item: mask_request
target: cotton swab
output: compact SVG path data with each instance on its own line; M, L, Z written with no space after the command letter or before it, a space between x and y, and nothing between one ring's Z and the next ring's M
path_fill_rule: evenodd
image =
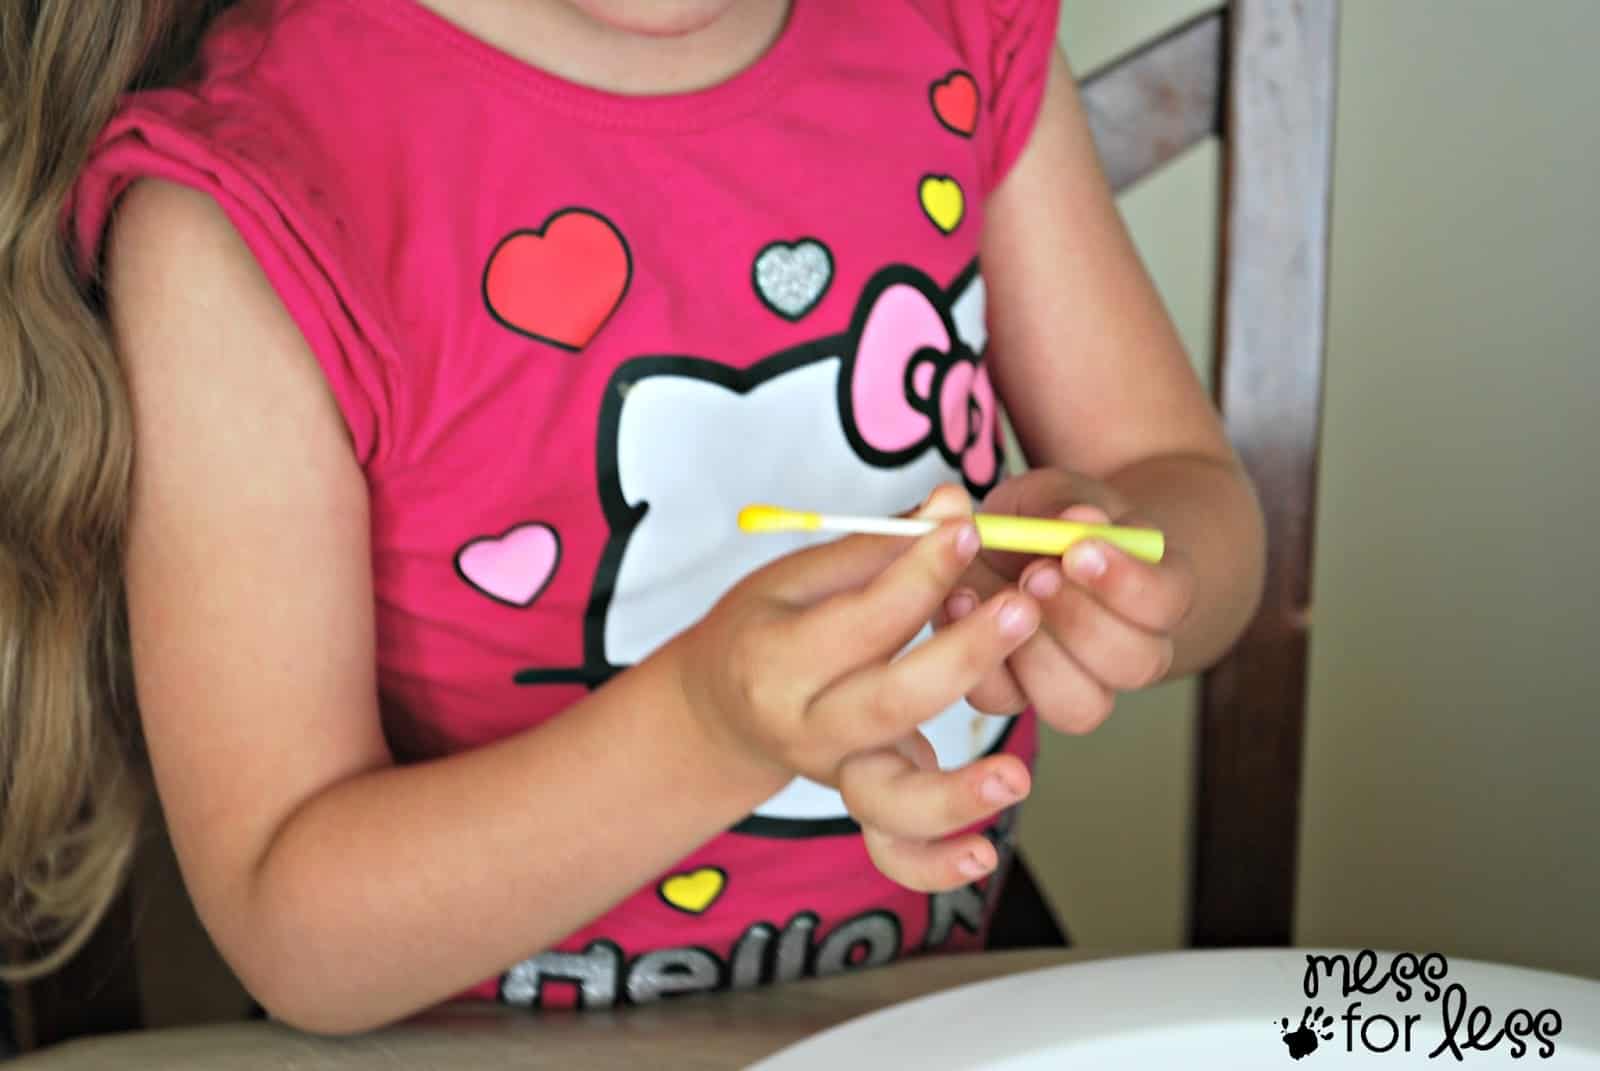
M1164 534L1158 530L1111 525L980 513L972 516L984 546L992 549L1051 556L1063 555L1070 546L1085 539L1099 539L1145 562L1160 563L1164 554ZM740 529L749 533L813 530L916 537L938 528L940 521L910 518L832 515L754 503L741 510L737 518Z

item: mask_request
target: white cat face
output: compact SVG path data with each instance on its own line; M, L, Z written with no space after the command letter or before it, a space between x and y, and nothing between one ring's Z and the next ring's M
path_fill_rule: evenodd
M997 479L999 458L993 396L975 358L986 346L983 280L971 271L949 296L909 269L890 269L869 284L851 332L766 359L746 371L690 357L641 358L622 367L610 386L601 425L602 494L614 533L599 574L590 613L602 614L598 651L589 651L590 662L617 668L633 665L705 615L723 594L746 575L786 553L835 537L822 533L745 534L736 527L738 510L754 501L838 513L886 515L913 507L939 482L964 480L976 492ZM852 828L837 792L799 778L760 807L741 831L797 836ZM1012 720L982 715L962 701L922 726L945 768L960 766L997 747ZM614 444L614 470L608 469L607 446Z

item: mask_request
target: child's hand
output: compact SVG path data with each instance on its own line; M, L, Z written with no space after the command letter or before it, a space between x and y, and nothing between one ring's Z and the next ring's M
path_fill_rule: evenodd
M865 846L878 869L898 883L918 891L935 892L971 883L993 870L999 859L994 846L979 833L950 835L1026 798L1032 784L1027 766L1014 755L994 755L954 771L940 772L934 747L916 730L889 746L849 756L840 767L840 790L851 815L861 824Z
M1095 729L1110 715L1117 693L1144 688L1164 678L1174 656L1173 632L1189 611L1195 581L1188 559L1170 546L1161 564L1147 564L1095 540L1074 545L1060 560L986 550L970 567L960 586L944 604L946 621L965 621L979 600L1014 584L1037 599L1043 610L1042 628L967 696L975 708L1005 714L1032 704L1042 720L1062 731L1081 733ZM1103 483L1057 469L1039 469L1003 481L986 498L980 509L991 513L1060 518L1093 523L1138 523L1125 499ZM934 506L942 517L971 507L957 491Z
M940 840L991 815L1027 791L1027 769L1015 756L994 755L956 771L940 771L916 728L1004 669L1005 660L1035 632L1039 621L1039 604L1016 590L998 591L989 601L902 655L902 650L933 619L980 550L973 525L957 520L909 544L899 538L850 536L785 556L747 577L672 646L687 703L713 745L746 768L765 767L778 786L795 774L839 788L853 816L884 833L869 836L869 847L895 841L887 856L873 851L881 868L907 886L930 890L962 885L996 865L993 846L978 833ZM1013 789L995 796L990 777ZM898 746L909 758L885 764Z

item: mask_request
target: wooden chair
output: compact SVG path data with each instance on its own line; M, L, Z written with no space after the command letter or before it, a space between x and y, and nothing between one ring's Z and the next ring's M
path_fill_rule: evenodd
M1224 163L1218 334L1213 383L1229 432L1260 489L1269 531L1268 582L1262 608L1229 658L1205 675L1201 689L1189 939L1196 946L1288 944L1294 892L1325 308L1337 0L1234 0L1230 7L1204 13L1084 79L1082 93L1112 186L1123 190L1208 136L1222 139ZM143 1025L134 949L139 881L82 954L57 976L12 990L8 1003L13 1034L23 1047ZM1001 897L993 946L1064 945L1066 936L1021 864Z
M1189 934L1193 946L1287 945L1292 933L1306 683L1313 528L1322 386L1338 0L1235 0L1230 6L1200 15L1083 79L1081 93L1112 187L1122 191L1208 136L1221 139L1223 161L1217 337L1211 382L1229 434L1259 488L1268 528L1267 584L1262 607L1231 654L1204 676L1200 687ZM992 946L1064 945L1066 936L1022 865L1000 900Z

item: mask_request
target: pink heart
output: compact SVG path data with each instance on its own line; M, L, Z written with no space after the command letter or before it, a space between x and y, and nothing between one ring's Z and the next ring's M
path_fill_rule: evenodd
M458 551L455 562L458 573L474 588L493 599L517 607L527 607L540 595L554 575L560 559L560 541L557 532L547 524L535 522L515 526L498 537L483 537L469 542Z

